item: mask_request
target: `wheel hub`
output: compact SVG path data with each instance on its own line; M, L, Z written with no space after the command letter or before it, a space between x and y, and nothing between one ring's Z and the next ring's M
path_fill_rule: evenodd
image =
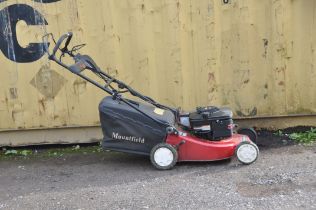
M247 164L247 163L251 163L251 162L255 161L258 155L258 154L257 150L255 146L251 144L244 144L240 146L237 151L237 156L240 161Z
M167 166L172 163L173 159L174 159L173 154L168 148L160 148L156 150L154 155L154 159L157 164L163 167L166 166Z

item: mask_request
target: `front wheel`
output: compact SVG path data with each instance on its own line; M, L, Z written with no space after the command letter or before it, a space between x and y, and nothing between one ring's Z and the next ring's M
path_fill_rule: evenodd
M158 144L151 150L150 157L151 162L154 167L160 170L167 170L173 168L176 163L178 159L178 154L175 148L169 144L163 143L159 143L161 144Z
M235 151L236 156L239 162L240 162L243 164L248 165L256 161L259 155L259 150L257 146L253 143L249 142L241 142L237 147Z

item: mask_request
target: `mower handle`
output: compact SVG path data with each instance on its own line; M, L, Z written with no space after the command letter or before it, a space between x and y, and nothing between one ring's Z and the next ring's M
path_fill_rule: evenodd
M175 110L165 106L159 104L152 99L139 93L131 88L120 81L102 71L89 56L85 55L80 55L79 53L75 55L73 54L73 50L69 51L67 48L72 38L73 34L72 32L68 32L60 37L58 41L55 42L53 34L46 34L42 37L44 45L45 50L48 54L48 58L54 61L58 64L75 74L105 91L109 94L113 96L113 98L118 98L125 103L134 109L143 114L157 123L162 124L169 127L168 132L178 134L177 129L167 123L161 121L153 118L133 105L133 104L126 100L120 97L119 92L109 85L113 82L118 84L120 88L126 88L132 95L137 97L159 108L167 109L175 113L177 112ZM88 67L92 67L87 69L89 69L106 81L106 85L104 86L100 84L92 79L82 74L80 72ZM56 59L56 51L61 50L62 56L66 53L75 59L75 64L69 66L61 61L61 59ZM43 38L46 38L51 35L54 41L55 45L53 49L52 54L50 54L48 42ZM60 48L61 44L66 40L65 44L62 49Z
M42 37L44 45L44 48L45 50L48 54L50 60L53 60L59 63L55 56L58 49L59 49L64 53L67 51L67 48L72 38L73 34L72 32L69 32L61 36L57 42L56 44L54 37L52 33L46 34ZM48 36L52 36L53 40L55 43L55 47L53 49L52 54L50 54L49 49L49 45L47 39ZM67 39L65 45L61 50L60 47L60 46L63 42L66 38Z
M62 49L67 49L68 46L72 38L73 34L72 32L68 32L67 35L68 36L66 41L65 44L64 48Z
M55 46L53 50L53 52L51 56L54 58L55 58L55 55L58 49L60 49L60 46L67 37L66 43L65 41L65 46L61 49L62 51L66 50L72 38L73 34L72 32L69 32L65 34L60 37Z

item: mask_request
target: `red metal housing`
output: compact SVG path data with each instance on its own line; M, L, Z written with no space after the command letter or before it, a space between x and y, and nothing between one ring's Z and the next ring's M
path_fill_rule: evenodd
M211 141L198 138L182 130L181 135L168 135L166 143L170 144L174 146L178 146L178 161L210 161L221 160L230 158L234 155L236 147L243 141L251 141L248 137L244 135L234 134L229 138L218 141Z

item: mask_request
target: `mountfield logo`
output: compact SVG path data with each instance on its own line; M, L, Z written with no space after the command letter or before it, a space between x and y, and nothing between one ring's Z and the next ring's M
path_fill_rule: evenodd
M112 137L113 139L122 140L129 141L137 143L141 143L143 144L145 143L145 139L142 137L128 136L124 136L114 132L112 133Z

